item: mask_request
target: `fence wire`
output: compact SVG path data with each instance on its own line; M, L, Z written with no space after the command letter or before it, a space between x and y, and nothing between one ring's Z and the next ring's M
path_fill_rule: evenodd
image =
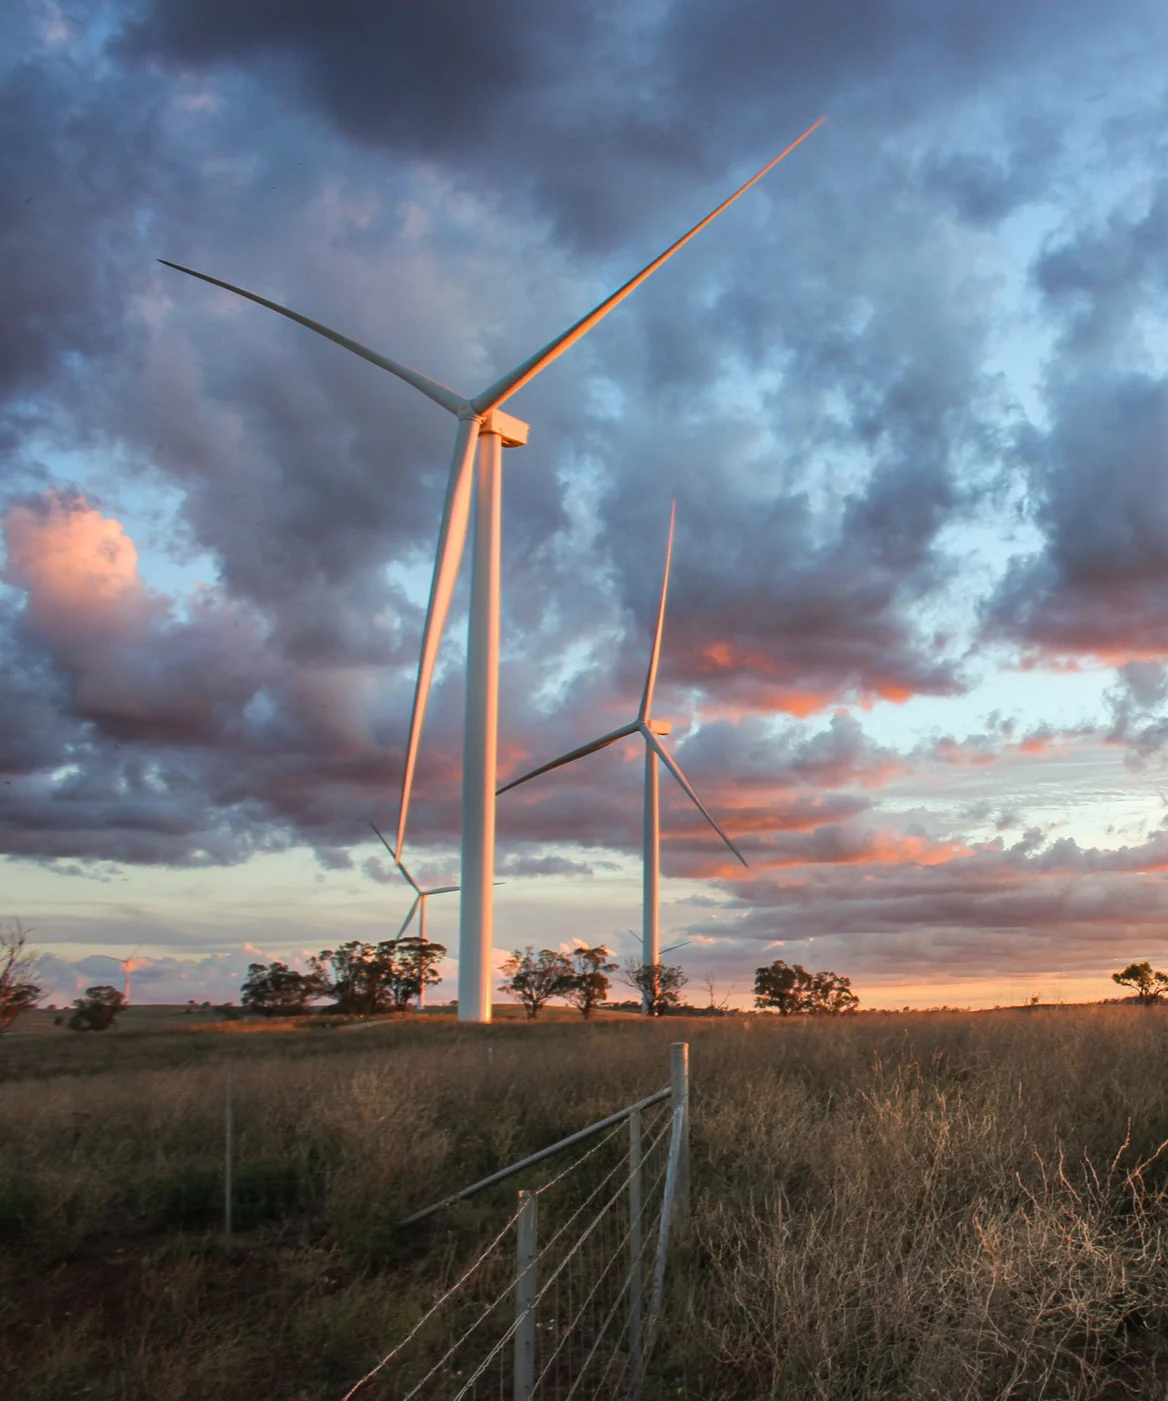
M568 1163L544 1163L513 1182L530 1194L528 1230L534 1230L534 1257L528 1256L522 1285L519 1251L523 1203L400 1341L342 1400L380 1401L624 1401L637 1395L650 1343L654 1270L663 1264L661 1231L673 1112L668 1099L638 1111L638 1133L626 1119L577 1151Z

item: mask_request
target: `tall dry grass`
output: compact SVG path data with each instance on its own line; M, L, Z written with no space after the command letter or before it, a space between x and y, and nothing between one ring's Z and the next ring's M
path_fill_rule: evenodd
M401 1333L513 1199L514 1182L403 1238L391 1228L403 1215L665 1083L669 1040L689 1039L693 1072L693 1214L675 1261L669 1319L647 1398L1085 1398L1168 1395L1164 1342L1168 1285L1167 1021L1159 1013L1120 1008L789 1023L760 1019L459 1027L438 1021L241 1036L207 1033L26 1045L0 1056L0 1321L5 1330L0 1393L15 1398L335 1398ZM224 1078L234 1066L239 1171L252 1196L240 1204L243 1228L230 1248L218 1238ZM87 1074L88 1045L102 1067Z

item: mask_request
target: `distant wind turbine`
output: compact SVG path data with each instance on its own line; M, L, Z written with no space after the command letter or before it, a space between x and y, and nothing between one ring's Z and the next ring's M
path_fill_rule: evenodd
M824 121L822 117L684 235L579 321L473 398L465 398L439 382L290 309L230 283L161 258L167 266L244 297L302 325L408 383L459 419L424 627L404 765L394 860L402 856L418 753L433 674L468 531L479 439L475 524L469 613L463 766L461 888L459 968L459 1020L490 1022L498 693L502 448L526 445L529 425L503 412L500 406L579 340L663 264L790 153Z
M705 819L744 867L748 863L702 802L677 763L660 742L660 737L670 734L672 727L668 722L655 721L651 714L660 655L670 572L676 510L674 505L671 515L663 581L656 626L644 690L636 718L629 723L534 769L500 788L500 794L545 773L608 747L625 737L639 733L645 742L643 845L643 903L642 964L654 965L660 962L659 881L660 814L659 809L658 762L664 764Z
M422 944L426 944L426 903L431 896L459 891L459 886L447 886L424 890L420 887L402 862L396 860L397 867L415 893L415 898L396 936L399 940L403 936L413 920L415 913L419 914L419 938ZM393 849L375 824L369 823L392 857ZM424 1006L424 981L419 987L418 1006Z
M135 963L136 956L142 946L138 946L131 955L124 959L118 959L109 955L98 955L99 958L118 963L122 966L124 974L124 1005L128 1006L130 1002L132 977L133 968L144 966L148 960L139 963Z

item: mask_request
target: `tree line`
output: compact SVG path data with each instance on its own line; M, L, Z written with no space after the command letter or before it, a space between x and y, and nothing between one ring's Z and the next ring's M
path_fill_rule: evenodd
M270 965L251 963L241 990L241 1005L264 1016L288 1016L307 1012L310 1003L326 999L331 1002L330 1011L343 1014L360 1015L407 1011L440 976L437 967L447 954L445 945L415 936L406 936L373 944L354 940L311 957L308 972L301 973L276 960Z
M604 945L592 948L579 948L568 954L550 948L515 950L501 968L506 978L499 988L522 1004L529 1019L535 1019L543 1007L556 997L574 1006L586 1017L606 1002L610 984L607 975L619 968ZM777 960L756 970L754 985L755 1008L783 1015L838 1015L854 1011L860 1002L848 978L827 970L810 973L800 965ZM696 1011L681 1004L682 989L689 979L681 968L673 965L629 963L621 971L622 980L639 994L642 1010L649 1015Z
M373 944L354 940L312 956L304 973L280 961L250 964L240 992L244 1009L267 1017L304 1014L323 1001L331 1004L319 1010L354 1015L402 1012L421 1002L426 988L440 981L438 966L448 953L445 946L412 935ZM519 1002L531 1020L554 998L569 1003L587 1020L600 1006L640 1007L651 1015L725 1011L725 1003L715 1005L712 988L709 1009L687 1007L680 999L688 979L682 967L663 964L618 964L604 944L565 951L531 946L513 950L501 968L500 991ZM777 960L756 969L753 988L755 1009L785 1016L845 1015L856 1011L860 1002L848 978L829 970L810 972L801 965ZM17 920L0 922L0 1036L22 1015L40 1005L46 995L38 979L39 957L29 951L25 926ZM96 985L74 1000L68 1026L75 1030L103 1030L113 1026L126 1004L122 993L110 986ZM1139 1004L1153 1007L1168 996L1168 974L1143 960L1110 975L1115 983L1132 989ZM613 972L639 996L634 1001L616 1004L609 1001Z

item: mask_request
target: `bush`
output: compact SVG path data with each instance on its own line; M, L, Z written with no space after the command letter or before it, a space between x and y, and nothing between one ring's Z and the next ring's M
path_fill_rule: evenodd
M123 994L111 986L102 985L88 988L84 997L74 1000L75 1010L69 1022L70 1029L81 1031L102 1031L113 1026L119 1013L123 1010L125 1003Z

